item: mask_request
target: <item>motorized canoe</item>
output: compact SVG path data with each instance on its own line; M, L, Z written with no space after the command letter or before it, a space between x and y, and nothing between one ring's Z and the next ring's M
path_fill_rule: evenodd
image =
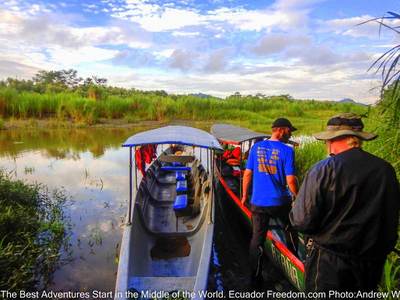
M129 171L130 197L126 224L124 230L120 251L115 297L117 299L124 299L128 295L132 296L136 293L140 299L171 296L171 293L179 291L189 293L193 299L202 299L202 291L206 291L212 244L214 221L214 188L212 172L213 166L213 151L222 149L217 140L210 134L201 130L184 126L168 126L133 135L122 145L130 149L130 164ZM146 145L158 145L158 156L144 171L144 175L139 184L137 168L139 162L133 163L132 155Z
M215 161L215 174L218 179L220 185L225 192L227 197L220 197L227 201L223 206L236 209L240 214L244 223L247 227L251 228L251 217L252 213L249 208L248 201L244 206L241 202L241 195L242 173L245 167L244 157L255 142L271 137L262 133L252 131L248 129L226 124L216 124L211 127L211 132L218 140L228 152L237 149L240 154L239 162L233 160L233 166L228 156L223 154L219 155ZM304 266L303 262L304 256L304 243L301 237L296 254L290 250L283 227L277 220L271 220L270 229L267 233L264 248L267 255L282 272L296 289L300 290L304 290Z

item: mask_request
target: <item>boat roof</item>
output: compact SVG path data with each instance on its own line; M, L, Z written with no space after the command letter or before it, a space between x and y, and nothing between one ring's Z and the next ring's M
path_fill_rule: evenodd
M254 139L269 138L270 135L253 131L245 128L228 124L214 124L211 128L211 133L218 139L226 142L237 143L241 143L250 140Z
M216 138L210 134L204 131L199 129L186 126L167 126L143 132L138 133L130 137L124 142L123 147L128 147L145 145L152 144L177 144L194 146L219 150L223 150L220 144Z

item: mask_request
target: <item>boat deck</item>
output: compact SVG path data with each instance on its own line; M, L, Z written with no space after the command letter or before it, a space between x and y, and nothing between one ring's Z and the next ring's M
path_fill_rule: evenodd
M181 212L175 211L173 207L177 194L175 172L161 170L159 165L150 167L146 174L146 180L140 185L136 203L136 207L140 212L142 223L149 232L158 235L168 235L191 234L204 220L204 213L198 213L206 210L207 201L197 201L198 208L197 210L193 207L196 202L196 197L199 197L209 183L205 177L200 176L194 181L196 171L190 171L187 175L188 190L186 194L188 198L188 208ZM196 164L194 164L193 168L197 168Z
M131 277L129 281L129 286L134 287L135 290L142 293L158 291L172 291L183 290L192 291L196 278L195 276L183 277L163 277Z

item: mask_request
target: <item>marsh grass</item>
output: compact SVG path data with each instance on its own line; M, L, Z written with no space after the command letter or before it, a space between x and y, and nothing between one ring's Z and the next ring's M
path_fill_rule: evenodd
M384 266L383 274L380 286L380 290L383 291L394 291L399 289L400 283L400 259L399 255L393 252L388 256ZM397 244L397 249L400 250L400 243ZM391 296L390 295L388 299L395 299L395 298Z
M300 184L302 182L309 169L315 164L319 161L327 157L326 149L325 144L319 141L310 141L312 142L307 142L300 144L300 147L295 150L296 160L295 158L296 164L296 172Z
M366 113L367 107L346 103L341 103L325 101L303 100L291 100L281 97L274 97L260 98L253 96L230 97L222 99L212 97L204 99L189 95L175 95L148 93L139 91L118 95L104 95L101 100L96 100L71 91L55 93L20 92L12 88L0 87L0 117L7 119L12 118L21 119L34 118L38 119L55 118L61 122L67 120L77 123L92 125L98 123L100 119L124 119L128 122L133 122L141 120L166 121L180 119L195 121L215 121L228 120L232 123L242 123L251 127L264 128L276 118L280 116L285 116L297 122L299 129L305 132L321 127L321 119L340 112L354 111L360 113Z
M52 273L58 265L60 249L63 246L67 247L66 235L67 227L62 208L65 201L64 193L60 191L49 192L44 186L27 184L18 180L13 180L5 171L0 171L0 264L1 268L0 277L0 289L14 291L22 289L29 290L43 289L49 281Z

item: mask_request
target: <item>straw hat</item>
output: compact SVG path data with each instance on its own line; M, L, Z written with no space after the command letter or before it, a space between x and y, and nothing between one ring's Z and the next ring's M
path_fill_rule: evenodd
M313 134L314 137L319 140L330 140L338 137L345 136L356 136L363 140L369 141L375 139L378 135L371 133L362 131L364 127L360 116L356 114L352 113L342 113L331 118L328 122L326 131L321 132Z

